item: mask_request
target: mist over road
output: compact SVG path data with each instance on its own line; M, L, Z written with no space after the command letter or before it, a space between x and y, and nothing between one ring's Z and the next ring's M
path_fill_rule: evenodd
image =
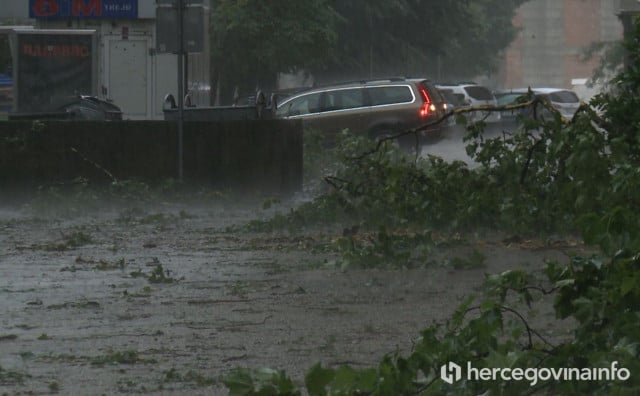
M465 127L461 125L447 126L440 139L429 144L423 145L421 152L422 156L432 155L441 157L446 161L462 161L466 163L471 167L477 166L473 159L467 155L464 141L467 131ZM501 122L488 124L483 135L486 139L501 136L503 132L509 132L514 130L515 126L514 122Z

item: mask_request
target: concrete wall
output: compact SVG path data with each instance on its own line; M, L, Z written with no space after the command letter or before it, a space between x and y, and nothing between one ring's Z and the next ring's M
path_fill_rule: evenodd
M12 189L33 189L43 184L65 182L81 177L96 183L107 183L112 181L99 167L106 169L119 180L135 179L153 183L177 177L177 130L176 123L161 121L101 122L56 122L34 123L26 121L0 122L0 191ZM184 177L187 182L222 189L230 188L246 192L260 192L274 194L284 194L300 190L302 185L302 127L300 123L277 120L264 121L244 121L217 123L203 122L190 122L184 124Z
M2 0L0 8L0 20L12 21L13 20L25 20L29 18L29 13L28 0L22 1L18 1Z

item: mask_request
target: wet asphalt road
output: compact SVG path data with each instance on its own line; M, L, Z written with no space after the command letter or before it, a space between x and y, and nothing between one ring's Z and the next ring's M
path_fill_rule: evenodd
M465 126L457 125L447 126L443 132L441 138L433 142L430 142L422 147L421 156L433 155L438 156L448 161L453 161L457 160L462 161L473 167L475 163L472 158L467 155L465 148L464 138L467 133ZM512 122L501 122L488 124L484 134L485 138L491 138L499 136L505 131L512 131L516 125Z

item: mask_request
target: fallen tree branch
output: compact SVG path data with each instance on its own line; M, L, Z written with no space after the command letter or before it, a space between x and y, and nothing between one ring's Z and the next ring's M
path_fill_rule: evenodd
M549 102L537 96L529 101L521 103L499 106L486 105L465 107L457 108L447 113L435 120L419 127L383 137L377 140L377 144L374 148L354 157L349 160L360 160L367 156L378 152L384 143L395 140L402 137L410 134L414 134L416 139L416 146L419 142L419 133L423 132L431 128L439 125L451 117L464 114L478 111L493 112L498 112L522 109L533 106L535 116L535 109L539 103L551 111L558 112Z

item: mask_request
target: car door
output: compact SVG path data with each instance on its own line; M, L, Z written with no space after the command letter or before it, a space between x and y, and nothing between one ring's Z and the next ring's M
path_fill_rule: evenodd
M380 86L370 87L368 91L371 101L372 107L371 122L369 128L374 135L381 133L394 133L401 132L409 128L420 126L419 112L420 104L416 102L419 100L414 94L409 85L391 85L387 86Z
M334 140L341 131L346 130L354 134L361 134L365 132L370 114L370 106L368 106L364 88L360 87L352 87L350 88L341 88L328 90L323 93L321 103L321 112L314 119L314 126L323 131L330 140Z

